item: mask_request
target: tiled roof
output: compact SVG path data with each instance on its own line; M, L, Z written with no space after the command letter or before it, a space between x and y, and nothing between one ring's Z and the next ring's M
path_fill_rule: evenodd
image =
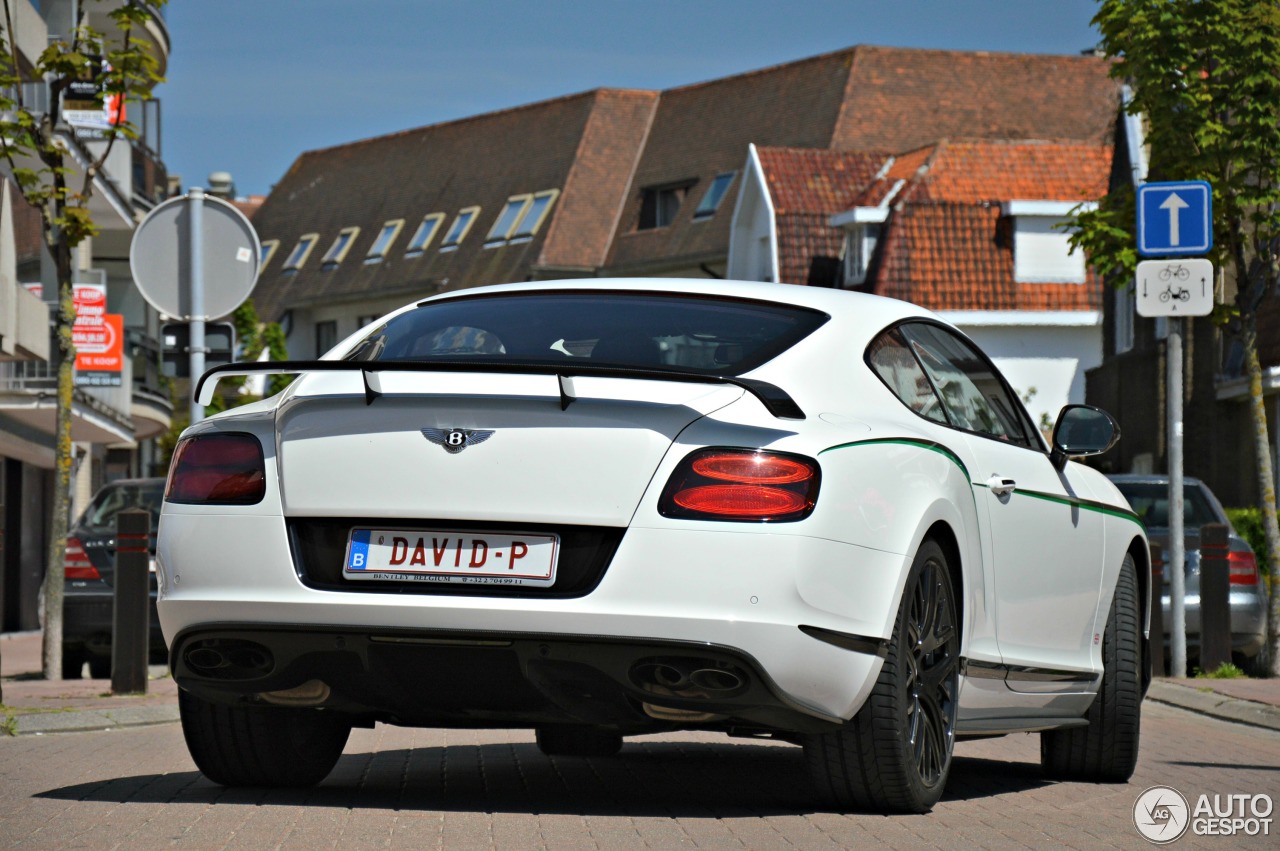
M889 159L887 154L841 152L828 150L766 147L756 149L774 208L778 240L780 281L825 286L831 286L837 277L844 231L829 225L830 215L848 208Z
M1101 144L1110 140L1120 103L1119 83L1109 78L1110 60L1091 56L1066 56L908 49L862 45L856 49L843 107L830 145L835 148L913 150L941 138L1074 140Z
M880 255L873 290L880 294L906 300L933 310L1101 310L1101 281L1089 270L1085 283L1015 283L1014 276L1011 223L994 203L948 201L914 202L904 203L894 214L880 247Z
M967 142L945 142L927 151L934 152L929 167L911 191L911 197L939 201L989 201L1034 200L1069 201L1097 200L1107 193L1113 146L1107 144L1054 143L1017 141L971 141Z
M728 245L728 216L697 222L691 216L704 188L717 173L740 168L747 145L855 151L912 151L943 138L1064 140L1099 145L1110 142L1119 106L1119 85L1108 77L1110 62L1096 57L942 51L860 46L804 60L696 85L664 91L614 239L608 263L611 271L644 270L645 265L723 255ZM695 181L674 224L661 228L637 231L641 188ZM899 163L899 171L914 171L929 154L919 150ZM736 199L737 183L723 203L727 209Z
M709 219L694 221L693 211L716 174L742 170L749 145L828 148L841 105L854 49L847 50L708 82L666 90L661 97L615 233L607 271L626 272L631 264L646 264L677 258L723 257L727 251L732 212L742 182L740 173L722 200L718 213ZM665 227L637 231L641 191L645 187L692 183L674 224Z
M279 247L262 274L252 296L264 318L275 319L291 306L403 294L405 299L472 285L528 279L547 249L553 261L567 264L599 262L607 247L619 194L644 138L654 94L600 90L306 153L291 167L253 218L262 239L279 239ZM481 244L511 195L559 188L564 197L571 185L574 197L558 199L547 222L529 242L487 249ZM418 257L405 257L405 244L425 214L444 213L444 222L432 245ZM478 205L481 209L466 239L456 251L438 251L443 233L460 209ZM349 225L362 227L344 262L336 269L322 270L320 259L338 233ZM362 262L384 222L403 218L405 227L382 263ZM282 274L282 264L302 234L319 233L319 239L303 270ZM559 213L568 219L550 236Z
M870 183L889 158L885 153L859 153L812 149L758 147L757 153L769 187L770 194L776 213L780 215L795 213L834 213L851 206L864 187Z

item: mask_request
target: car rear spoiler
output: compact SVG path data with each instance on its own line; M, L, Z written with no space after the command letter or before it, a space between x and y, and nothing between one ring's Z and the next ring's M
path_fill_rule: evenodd
M804 420L805 415L798 405L784 390L769 382L737 376L711 374L673 369L645 369L584 363L571 365L518 363L506 361L482 360L426 362L422 361L376 361L316 360L298 361L239 362L217 366L206 371L197 382L195 395L198 403L205 406L211 403L218 380L224 377L279 374L298 374L316 372L361 372L367 406L382 395L379 372L427 372L486 373L557 376L559 386L561 409L565 409L576 399L572 381L574 377L599 377L732 385L742 388L759 400L772 415L781 419Z

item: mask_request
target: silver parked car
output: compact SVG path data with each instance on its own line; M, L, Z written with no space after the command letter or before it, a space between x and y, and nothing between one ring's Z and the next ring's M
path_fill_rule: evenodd
M1266 672L1266 630L1267 592L1258 570L1255 554L1248 543L1233 529L1219 500L1202 481L1187 476L1184 480L1185 606L1188 661L1198 661L1200 641L1200 527L1206 524L1221 523L1229 526L1229 597L1233 661L1248 673L1261 676ZM1164 560L1168 559L1169 508L1168 501L1169 480L1166 475L1120 474L1109 476L1147 527L1149 542L1164 550ZM1166 563L1162 598L1166 648L1170 630L1170 571Z

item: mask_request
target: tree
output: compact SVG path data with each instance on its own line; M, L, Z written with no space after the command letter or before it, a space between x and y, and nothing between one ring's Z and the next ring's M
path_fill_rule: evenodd
M1235 282L1235 301L1218 307L1214 317L1221 322L1238 320L1245 358L1262 515L1271 565L1280 565L1280 534L1257 342L1259 307L1280 281L1280 3L1255 0L1103 0L1093 22L1100 29L1104 53L1116 60L1111 73L1133 88L1128 112L1144 116L1150 152L1149 180L1206 180L1214 187L1214 249L1209 258ZM1093 212L1079 214L1073 243L1084 248L1097 269L1123 283L1132 280L1137 262L1133 187L1116 186ZM1268 619L1272 673L1280 676L1280 585L1273 589Z
M41 591L44 612L42 666L46 679L60 679L65 539L69 517L72 458L71 425L75 349L72 340L73 321L72 250L98 232L88 209L95 182L117 139L136 140L137 129L124 119L124 103L149 98L151 89L160 81L157 62L138 35L166 0L124 3L107 12L116 30L108 33L97 33L85 24L87 13L83 5L70 36L51 41L31 67L22 64L16 40L15 16L30 8L28 4L4 0L0 66L0 152L9 174L29 205L39 210L44 246L53 260L58 294L56 321L57 379L55 429L55 472L53 510L49 531L47 567ZM108 110L109 119L100 133L105 143L77 181L70 148L77 145L64 120L64 95L74 91L81 98L86 91L96 108ZM45 87L48 97L29 100L32 83Z

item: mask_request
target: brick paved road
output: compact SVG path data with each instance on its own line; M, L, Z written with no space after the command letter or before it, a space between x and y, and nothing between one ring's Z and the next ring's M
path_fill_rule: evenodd
M303 792L227 791L207 782L192 768L177 725L0 739L0 848L154 848L175 843L194 848L653 848L1017 847L1149 848L1132 827L1130 811L1139 792L1155 783L1175 786L1193 801L1201 793L1265 792L1280 802L1280 733L1205 719L1179 710L1146 704L1143 752L1135 779L1125 787L1046 783L1038 773L1038 737L1025 735L961 744L946 798L929 816L893 817L836 813L813 808L800 750L794 747L689 733L630 740L618 758L595 760L547 759L537 751L528 732L379 729L355 732L339 765L323 785ZM1276 847L1276 840L1188 836L1173 847Z

